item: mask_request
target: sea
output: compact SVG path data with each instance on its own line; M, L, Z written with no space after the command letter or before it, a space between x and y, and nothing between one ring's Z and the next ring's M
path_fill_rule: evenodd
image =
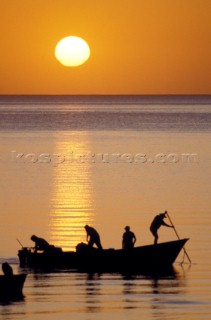
M0 302L0 320L64 320L68 319L83 320L138 320L142 319L159 320L178 320L211 319L211 136L211 96L128 96L0 96L0 160L1 178L0 201L0 262L9 262L15 273L28 273L23 292L25 297L20 301ZM137 239L136 246L152 244L154 239L149 229L154 216L167 210L175 229L162 226L159 230L159 243L184 238L189 238L185 248L191 263L183 251L179 255L170 274L79 273L74 270L56 270L48 272L26 268L20 268L17 255L18 251L22 247L34 247L30 237L34 234L61 248L65 251L74 250L77 244L86 241L85 224L92 226L99 232L103 248L121 248L124 229L127 224L135 234Z

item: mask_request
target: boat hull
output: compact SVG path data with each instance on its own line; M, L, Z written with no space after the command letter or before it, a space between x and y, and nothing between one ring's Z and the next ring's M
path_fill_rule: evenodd
M182 248L188 239L183 239L174 241L162 243L155 245L150 245L138 247L128 251L120 249L119 250L111 249L99 250L95 248L92 248L82 243L77 246L77 251L68 252L58 251L46 253L36 253L26 249L20 250L18 254L20 262L20 266L25 267L25 266L33 268L64 268L75 269L81 271L114 271L135 270L140 271L146 269L162 268L171 266L175 261Z
M10 300L18 300L23 298L23 288L26 277L26 274L21 274L17 275L8 275L10 276L5 275L1 275L0 278L0 299L1 301Z

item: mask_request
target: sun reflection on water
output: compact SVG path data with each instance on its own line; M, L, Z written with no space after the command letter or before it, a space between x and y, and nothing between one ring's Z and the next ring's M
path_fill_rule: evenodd
M77 161L64 161L64 162L54 167L54 182L51 203L50 221L49 230L49 235L50 242L57 246L61 247L65 250L74 250L76 245L86 239L84 227L85 224L92 224L93 218L93 198L91 180L90 164ZM88 146L88 141L85 132L68 137L66 133L59 132L55 147L55 153L64 155L68 152L78 153L87 152Z

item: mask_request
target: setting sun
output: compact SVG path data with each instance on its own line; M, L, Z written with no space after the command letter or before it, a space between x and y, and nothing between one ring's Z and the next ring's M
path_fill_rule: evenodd
M49 94L112 95L131 94L136 95L157 94L161 95L186 94L211 94L211 65L210 61L211 51L211 22L211 11L210 0L199 0L173 1L169 0L151 1L144 0L124 1L101 1L97 0L87 1L53 0L49 10L49 1L38 0L34 1L10 1L2 0L0 25L1 29L1 57L0 61L1 79L0 94L24 94Z
M79 37L73 36L69 36L60 40L56 46L55 51L55 55L57 59L62 65L70 67L73 67L81 65L86 62L89 58L90 54L90 50L89 46L86 41Z

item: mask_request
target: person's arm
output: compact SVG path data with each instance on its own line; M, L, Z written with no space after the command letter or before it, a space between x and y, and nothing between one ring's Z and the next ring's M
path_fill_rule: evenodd
M39 249L39 247L35 241L34 252L37 252Z
M173 228L173 226L168 224L163 221L162 224L163 225L167 227Z
M133 239L134 239L133 244L135 244L137 239L136 238L135 233Z

